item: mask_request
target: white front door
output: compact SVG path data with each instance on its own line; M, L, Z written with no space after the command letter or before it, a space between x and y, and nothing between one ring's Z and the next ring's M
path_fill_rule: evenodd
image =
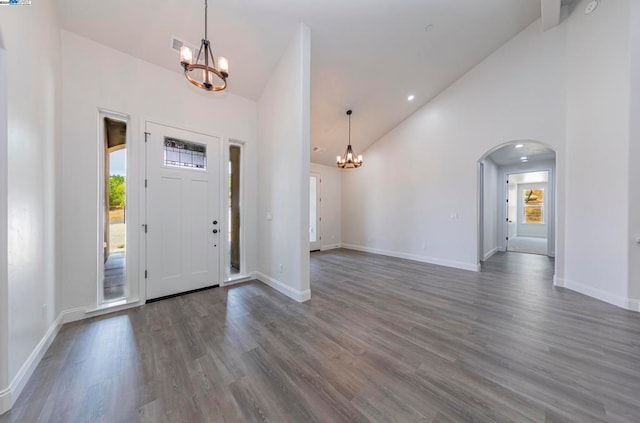
M219 200L220 184L220 138L214 137L148 122L146 126L147 138L147 236L147 299L152 299L220 284L219 266L222 237Z

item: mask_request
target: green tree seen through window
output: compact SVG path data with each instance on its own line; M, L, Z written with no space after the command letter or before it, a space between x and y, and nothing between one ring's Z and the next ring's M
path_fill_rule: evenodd
M126 188L125 177L121 175L111 175L109 178L109 208L124 208L126 200Z

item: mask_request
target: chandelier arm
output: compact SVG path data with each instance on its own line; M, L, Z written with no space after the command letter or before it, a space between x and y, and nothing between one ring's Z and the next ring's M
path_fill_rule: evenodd
M215 58L213 54L209 42L208 47L208 52L210 56L211 60L211 67L216 68L217 70L217 66Z
M195 61L194 62L194 63L198 63L200 59L201 54L203 46L201 42L200 48L198 50L197 56Z

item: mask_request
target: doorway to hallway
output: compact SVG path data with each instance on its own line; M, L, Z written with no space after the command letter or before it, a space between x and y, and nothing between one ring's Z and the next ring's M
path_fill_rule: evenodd
M311 173L309 181L310 181L310 209L309 239L310 251L321 251L321 238L320 231L321 219L320 212L321 208L320 206L321 200L320 191L321 179L320 174L315 173Z
M556 154L554 150L537 141L523 140L509 142L495 147L482 156L478 162L478 262L480 266L497 252L513 252L543 255L555 258L556 221L555 184Z

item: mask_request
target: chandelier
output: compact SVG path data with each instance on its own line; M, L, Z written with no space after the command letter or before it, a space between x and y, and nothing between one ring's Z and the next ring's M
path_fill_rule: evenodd
M210 91L222 91L227 87L228 69L228 60L222 56L218 57L217 66L211 49L210 42L207 37L207 0L205 0L205 33L195 59L193 61L194 53L188 46L183 45L180 49L180 62L184 70L184 74L187 80L197 87Z
M336 163L339 168L345 168L349 169L354 168L359 168L363 163L363 159L362 155L358 155L357 158L353 151L350 140L351 136L351 118L352 110L348 110L346 113L349 118L349 138L348 145L346 150L344 156L337 156Z

